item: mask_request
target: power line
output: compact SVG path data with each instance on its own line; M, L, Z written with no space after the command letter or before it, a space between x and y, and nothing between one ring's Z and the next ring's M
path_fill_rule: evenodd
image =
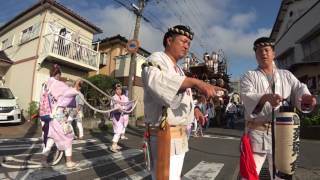
M129 7L124 3L118 0L112 0L114 1L127 9L127 10L132 11L133 11L133 9Z

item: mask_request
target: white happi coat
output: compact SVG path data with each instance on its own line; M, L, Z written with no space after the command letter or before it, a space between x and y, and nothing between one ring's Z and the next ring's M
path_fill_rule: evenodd
M144 86L144 104L145 122L157 126L161 118L162 112L162 107L164 106L168 107L167 114L168 112L168 123L171 125L189 125L194 118L194 108L192 96L191 89L188 89L183 92L179 92L179 88L186 77L183 72L179 67L175 66L171 59L163 52L155 52L147 59L151 62L160 66L161 70L155 66L145 67L142 71L142 78ZM187 139L183 140L171 140L172 147L171 152L175 154L185 153L188 149Z
M266 102L261 111L258 114L252 113L263 95L266 94L272 93L272 88L268 81L267 77L260 68L252 71L248 71L241 79L241 97L243 101L245 108L245 119L248 121L272 121L272 107L270 103ZM278 69L274 66L274 71L275 93L278 94L285 99L288 99L291 103L293 105L299 109L301 109L301 104L300 100L303 94L310 94L310 93L305 84L301 83L290 71ZM255 130L249 130L253 152L268 153L272 153L271 142L271 135L261 131ZM279 108L275 108L275 113L277 114Z

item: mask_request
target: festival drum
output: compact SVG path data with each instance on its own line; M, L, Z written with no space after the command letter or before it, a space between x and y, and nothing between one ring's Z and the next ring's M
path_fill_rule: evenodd
M286 176L292 176L296 168L298 155L299 155L299 148L300 142L299 135L300 121L299 117L296 113L292 112L281 112L276 116L275 123L275 165L279 175Z

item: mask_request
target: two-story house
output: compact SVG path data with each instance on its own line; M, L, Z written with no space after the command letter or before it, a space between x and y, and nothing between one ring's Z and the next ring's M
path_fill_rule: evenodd
M65 78L75 79L86 76L89 71L99 72L99 53L92 48L93 34L101 33L102 30L82 17L77 14L72 10L53 0L41 0L19 14L9 21L4 24L0 27L0 47L1 53L5 53L8 58L7 61L0 60L0 68L5 70L3 74L0 74L5 79L6 85L11 88L15 95L19 98L19 102L22 108L26 110L30 101L38 101L41 88L41 84L47 80L49 76L49 71L54 63L60 64L62 71L62 76ZM8 60L9 58L13 63Z
M283 0L280 7L277 18L272 30L270 37L275 40L276 62L280 68L289 69L298 79L307 84L310 90L314 94L320 94L320 17L320 0Z
M99 52L101 53L100 60L99 73L113 77L118 79L122 82L125 87L128 85L129 74L129 70L131 58L131 54L128 53L126 46L128 39L119 35L115 35L117 36L108 37L100 41L99 46ZM139 100L137 106L135 110L135 116L138 117L143 116L144 112L143 99L143 88L141 76L141 66L142 64L150 54L148 51L140 47L137 53L136 64L136 71L133 83L133 99ZM92 73L89 74L92 75Z

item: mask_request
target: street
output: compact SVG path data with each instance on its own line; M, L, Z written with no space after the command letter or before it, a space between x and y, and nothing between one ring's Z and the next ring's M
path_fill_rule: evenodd
M151 179L149 173L144 168L144 160L141 147L142 141L143 128L135 128L129 127L127 134L130 139L121 141L120 144L123 148L120 153L112 153L108 148L111 144L112 134L108 131L102 131L98 130L90 131L85 131L85 140L75 140L73 144L73 159L80 164L78 168L70 170L66 169L64 163L65 161L63 157L61 162L54 166L49 168L35 169L17 169L11 168L19 165L24 165L25 160L32 160L40 162L41 143L39 131L35 131L33 138L29 137L13 138L5 138L1 132L0 149L1 163L6 156L6 160L5 164L10 166L4 167L0 167L0 179L99 179ZM190 137L190 150L186 155L182 175L184 180L193 179L204 179L229 180L237 179L239 168L239 139L243 131L219 128L210 128L204 132L204 137ZM303 140L301 144L301 150L299 168L296 172L295 179L320 179L320 157L316 155L320 150L320 141ZM264 167L261 174L261 179L268 179L267 167ZM8 128L15 129L15 125ZM7 158L12 155L14 158Z

